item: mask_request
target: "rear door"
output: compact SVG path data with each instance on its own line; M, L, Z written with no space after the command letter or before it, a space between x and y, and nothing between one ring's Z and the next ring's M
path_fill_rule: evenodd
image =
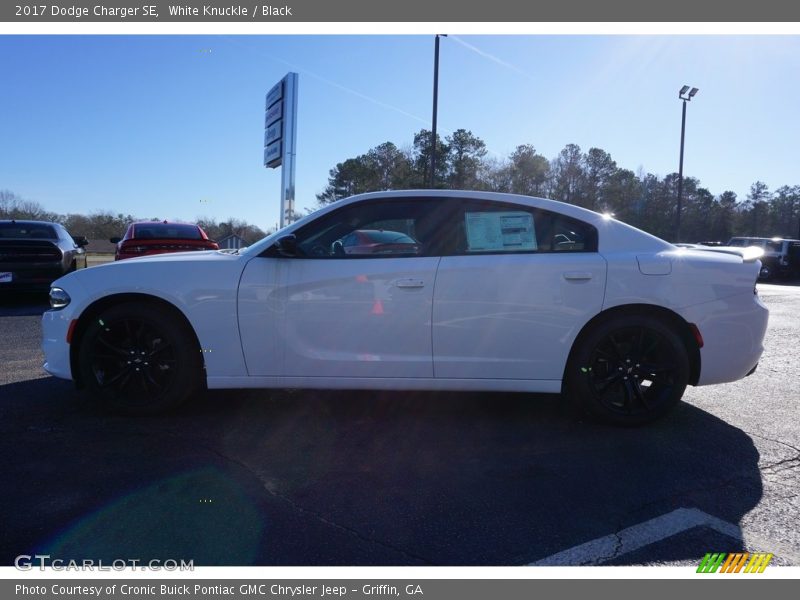
M471 200L458 202L459 208L449 225L453 244L439 264L434 295L433 318L434 373L437 378L472 379L476 378L560 380L571 345L583 325L601 309L605 290L606 262L597 252L597 232L593 226L555 213L515 204Z

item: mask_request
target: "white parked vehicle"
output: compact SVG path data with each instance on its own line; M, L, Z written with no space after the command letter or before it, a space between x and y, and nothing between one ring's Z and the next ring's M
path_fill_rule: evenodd
M170 254L127 260L69 274L52 284L51 309L43 315L44 368L53 375L72 380L115 409L136 413L158 412L184 401L201 388L293 388L503 391L561 393L597 417L617 423L643 423L662 415L678 402L687 386L737 381L756 370L769 315L754 289L761 263L745 249L681 249L609 217L556 201L505 194L438 190L372 193L338 201L237 253L214 251ZM349 244L355 232L369 232L369 244Z

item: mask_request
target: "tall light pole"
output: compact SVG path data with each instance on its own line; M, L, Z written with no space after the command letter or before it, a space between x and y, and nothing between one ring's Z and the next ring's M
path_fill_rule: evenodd
M676 223L675 242L681 242L681 220L682 202L683 180L683 169L684 147L685 133L686 111L686 104L700 91L696 88L685 85L679 91L679 97L682 101L681 141L680 146L679 173Z
M434 66L433 97L432 125L431 142L431 157L430 186L431 189L435 187L436 149L437 129L438 97L438 84L439 62L439 37L448 37L444 34L435 34Z

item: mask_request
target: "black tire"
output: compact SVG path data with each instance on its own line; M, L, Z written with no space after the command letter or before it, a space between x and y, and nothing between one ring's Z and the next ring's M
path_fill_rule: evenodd
M577 341L565 373L563 392L569 401L597 420L617 425L640 425L660 418L672 409L681 399L689 380L690 368L687 350L681 338L669 324L661 319L646 315L617 316L597 324Z
M184 402L198 390L202 381L202 360L193 335L187 325L170 312L154 304L126 302L109 308L93 319L81 339L79 351L79 370L88 392L102 407L121 413L139 415L157 414L175 407Z

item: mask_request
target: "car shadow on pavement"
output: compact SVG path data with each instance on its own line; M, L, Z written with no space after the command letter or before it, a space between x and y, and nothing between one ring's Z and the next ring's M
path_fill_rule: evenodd
M47 293L20 293L16 292L12 293L5 291L0 296L0 316L36 316L41 314L50 308Z
M4 494L0 495L0 564L13 564L16 555L42 553L61 559L193 560L195 565L512 565L527 564L681 508L695 508L734 524L757 505L762 494L758 451L746 433L687 403L659 423L636 429L610 428L574 418L563 409L560 396L472 393L269 391L212 391L172 414L146 419L109 415L86 403L69 382L45 378L0 386L0 421ZM696 559L697 539L682 552L679 545L670 552L680 559ZM702 550L732 552L742 548L741 541L729 537L729 546ZM628 564L625 556L608 556L614 564ZM631 561L642 561L642 550ZM720 543L715 533L708 543Z

